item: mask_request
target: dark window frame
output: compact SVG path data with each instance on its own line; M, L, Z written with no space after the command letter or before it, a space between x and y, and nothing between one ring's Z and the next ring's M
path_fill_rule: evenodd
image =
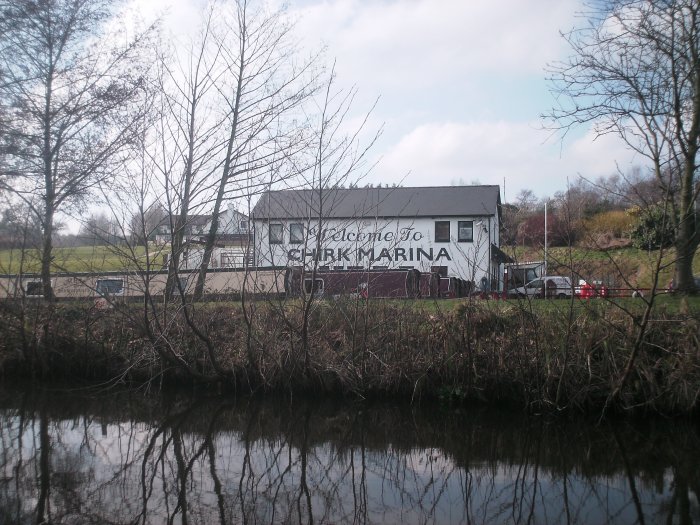
M283 224L279 223L269 223L269 229L268 234L269 244L284 244L284 228ZM273 228L279 228L279 237L275 236L273 238Z
M450 242L450 235L451 225L449 220L445 221L435 221L435 242ZM440 227L444 228L447 224L447 236L444 235L445 232L440 232Z
M290 223L289 227L290 233L290 244L303 244L304 240L304 223ZM300 227L300 232L301 234L299 238L295 238L294 230Z
M36 280L29 281L24 281L23 286L25 296L32 297L43 297L43 285L42 281Z
M123 278L102 278L95 281L95 290L98 295L103 296L120 296L124 294L124 289L125 283Z
M470 221L463 220L465 221L458 221L458 242L474 242L474 220L468 220ZM462 225L467 223L471 224L471 237L462 237Z
M306 277L304 280L304 290L306 295L315 295L313 296L323 295L325 288L325 284L324 279L317 277L316 278Z

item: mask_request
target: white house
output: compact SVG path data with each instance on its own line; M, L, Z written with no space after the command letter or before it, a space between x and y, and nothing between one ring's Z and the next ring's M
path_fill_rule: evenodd
M509 259L499 248L499 233L501 210L499 186L454 186L456 187L368 188L269 191L263 194L254 208L251 216L254 232L256 265L261 266L301 266L333 269L374 268L415 268L422 272L435 271L474 282L477 287L500 290L502 286L503 264Z
M253 263L250 223L247 216L237 211L233 204L219 214L219 226L210 263L210 268L240 268ZM187 269L198 268L201 263L204 250L205 237L209 231L213 215L192 215L188 218L185 228L185 250L181 259L181 269ZM158 231L157 242L166 243L171 242L170 219L166 216L161 222Z

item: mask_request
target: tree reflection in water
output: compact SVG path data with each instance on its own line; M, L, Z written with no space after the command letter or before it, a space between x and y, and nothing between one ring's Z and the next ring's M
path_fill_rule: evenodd
M447 409L324 403L281 399L195 400L112 395L91 398L7 392L0 394L0 523L228 524L295 523L688 523L700 520L698 459L700 438L692 425L644 422L640 424L596 425Z

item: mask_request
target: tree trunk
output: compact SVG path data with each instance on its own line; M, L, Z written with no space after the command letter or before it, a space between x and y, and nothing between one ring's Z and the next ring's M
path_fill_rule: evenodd
M695 248L691 246L693 243L688 241L687 233L681 233L680 229L684 229L681 224L676 240L676 256L674 286L674 290L684 293L693 293L696 291L692 269L692 266Z
M246 62L246 37L242 37L239 61L235 100L233 106L231 128L228 140L226 155L217 193L211 224L205 243L205 248L198 275L193 298L194 301L200 301L203 295L205 281L219 226L219 216L232 167L235 163L233 158L235 141L238 135L238 127L240 111L242 85ZM243 29L245 29L245 18L242 19Z
M180 206L180 213L176 218L174 224L171 224L171 254L165 290L165 302L169 301L172 296L179 270L180 259L182 255L188 218L193 180L194 175L193 171L195 151L195 140L196 114L198 97L196 89L192 94L192 101L189 109L188 122L188 147L184 177L184 185ZM169 205L169 212L173 209Z
M172 227L171 240L171 251L165 290L165 297L166 303L173 295L176 284L176 278L178 277L179 267L185 241L185 232L187 220L187 209L189 206L189 199L182 202L182 211L176 218Z
M44 103L44 111L42 119L43 135L42 162L45 192L44 199L44 214L42 226L41 278L42 282L44 299L51 302L55 300L51 282L52 242L54 216L56 203L56 189L54 184L53 157L51 139L52 117L52 94L53 66L51 63L46 80Z
M696 124L690 129L693 139L689 144L688 149L684 156L685 160L681 182L679 207L680 213L678 228L675 241L676 253L675 276L675 288L683 293L697 293L692 269L694 257L700 241L697 229L695 186L694 180L696 167L695 159L698 149L696 144L700 128ZM695 115L700 117L700 103Z
M198 271L198 275L193 297L194 302L202 300L207 271L210 263L212 254L219 225L219 212L222 199L217 196L217 198L214 209L211 226L206 237L204 251L200 267Z
M54 301L55 298L51 282L51 264L53 259L52 250L53 218L54 212L52 204L47 202L46 207L46 212L44 220L41 259L41 277L43 289L43 296L46 301Z

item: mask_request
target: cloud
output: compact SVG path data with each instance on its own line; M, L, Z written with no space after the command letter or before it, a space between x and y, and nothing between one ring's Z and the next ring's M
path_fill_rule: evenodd
M506 0L495 3L482 0L380 0L369 2L361 0L310 0L292 5L291 14L299 18L298 29L308 47L323 41L328 45L328 55L336 58L340 81L357 85L361 94L357 101L361 111L374 96L382 95L372 119L386 122L384 135L375 148L381 161L370 176L371 182L400 182L405 185L435 185L477 181L486 184L506 184L514 191L528 187L540 195L551 195L579 176L594 177L611 174L616 168L616 160L624 164L630 155L619 142L609 137L594 142L589 135L562 144L549 141L536 118L553 104L545 80L545 66L569 53L559 31L573 27L580 0L541 0L537 2Z
M463 123L453 122L425 124L413 129L387 150L372 178L376 182L400 182L406 186L446 185L475 182L500 185L505 181L508 195L513 196L522 188L532 189L539 197L550 196L566 187L567 179L572 182L580 176L592 179L613 174L618 166L624 170L641 161L633 156L615 136L608 136L595 140L593 135L589 133L569 143L547 142L547 133L539 130L538 122L483 121Z
M389 1L335 0L313 3L294 11L299 17L300 34L306 34L308 44L316 40L328 43L331 55L337 56L339 65L361 84L371 76L370 81L385 88L401 86L406 89L418 89L441 84L448 80L468 75L507 71L511 74L541 73L544 64L557 57L564 44L557 31L570 25L577 3L573 0L540 0L533 2L518 0L503 0L499 2L452 0L395 0Z
M384 122L384 133L373 150L381 160L365 181L411 185L447 185L462 181L501 185L506 179L507 197L526 187L542 196L551 195L579 176L590 178L610 175L619 167L624 170L643 160L634 157L615 136L597 138L581 129L579 135L562 143L550 139L536 119L539 113L546 113L553 102L547 90L544 70L546 65L570 53L558 32L574 27L581 0L502 0L496 3L483 0L292 0L287 11L297 21L296 33L302 39L301 48L310 52L327 43L329 59L337 58L338 87L357 86L359 93L344 129L353 131L378 96L382 96L361 137L368 142ZM168 27L177 32L196 21L204 1L153 0L159 9L171 4Z

